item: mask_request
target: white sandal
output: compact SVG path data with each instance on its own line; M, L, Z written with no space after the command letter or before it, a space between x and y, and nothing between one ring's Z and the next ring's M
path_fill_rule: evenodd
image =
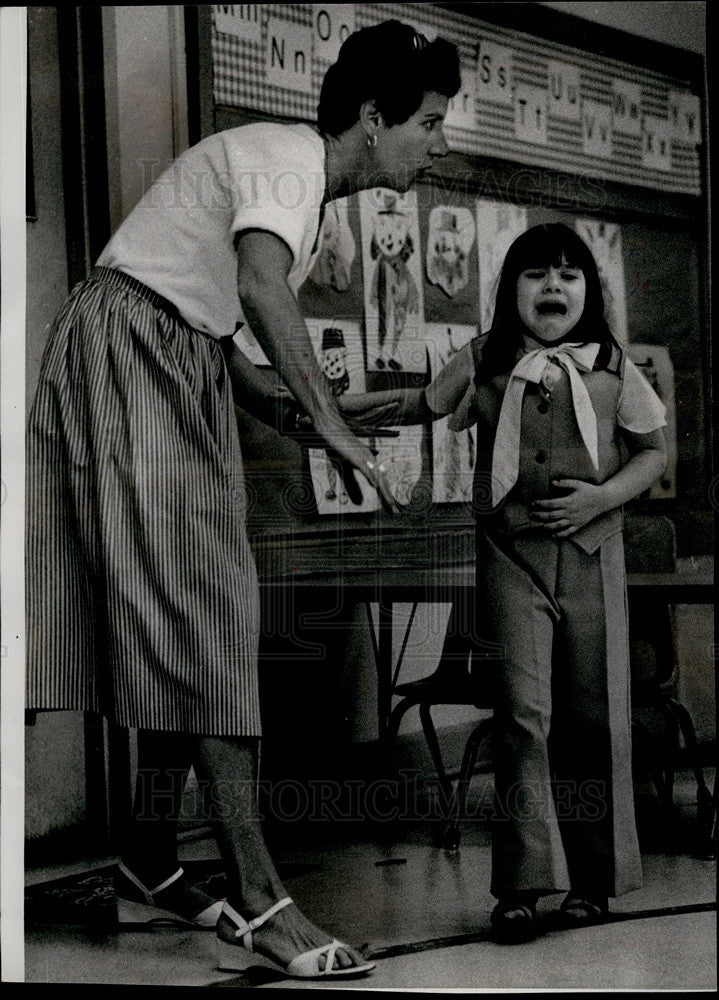
M184 871L181 867L165 881L152 889L148 889L123 862L119 862L115 885L117 901L118 924L144 924L169 922L210 929L215 927L222 908L222 900L214 900L205 893L188 883L183 886L182 912L164 907L156 897L184 876ZM140 897L142 902L128 897L130 893Z
M294 978L312 979L365 974L377 966L373 961L338 969L333 968L337 948L348 948L338 938L326 944L298 955L285 966L265 956L254 951L252 937L254 931L280 910L292 903L291 897L285 897L256 918L247 921L225 901L221 914L235 925L234 934L236 942L229 942L217 937L218 967L222 970L243 971L251 965L266 965ZM326 955L325 968L320 968L319 959Z

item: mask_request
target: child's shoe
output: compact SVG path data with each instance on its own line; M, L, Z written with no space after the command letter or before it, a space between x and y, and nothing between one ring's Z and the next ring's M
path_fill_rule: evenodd
M560 907L560 914L564 925L568 927L577 927L588 926L602 922L608 915L608 897L570 892L566 897Z
M503 943L519 943L533 940L537 935L536 898L532 897L506 897L500 899L493 910L490 920L494 933L495 939Z

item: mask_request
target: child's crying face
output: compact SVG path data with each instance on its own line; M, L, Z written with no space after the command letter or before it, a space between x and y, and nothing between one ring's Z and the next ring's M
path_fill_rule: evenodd
M548 343L557 342L569 334L581 317L584 309L586 286L585 276L581 269L569 266L564 259L560 264L526 269L520 273L517 282L517 307L520 318L532 334L541 341Z

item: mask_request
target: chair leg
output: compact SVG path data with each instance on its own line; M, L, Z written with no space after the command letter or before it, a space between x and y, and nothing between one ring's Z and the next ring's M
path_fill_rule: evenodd
M708 826L704 842L700 844L699 849L700 857L706 860L715 860L717 857L719 842L719 805L718 790L715 773L714 788L712 799L711 817Z
M426 741L436 770L443 795L445 808L449 806L452 796L452 784L446 773L436 732L431 716L431 706L426 703L421 703L419 710L420 717Z
M654 762L648 764L648 768L660 806L667 813L671 813L673 781L669 779L668 772L664 771ZM648 727L633 716L631 725L634 744L643 752L645 767L652 758L652 740Z
M398 703L390 714L380 742L381 756L381 765L385 774L393 773L393 749L401 722L407 711L417 703L410 698L405 698Z
M464 814L469 784L481 744L491 728L492 719L484 719L474 728L467 741L453 798L449 824L445 833L444 842L445 849L450 851L458 849L460 840L459 822Z
M706 784L702 768L699 763L699 751L694 724L689 712L683 704L676 699L670 698L668 703L676 718L688 752L691 766L697 783L697 800L700 806L710 804L712 797Z
M675 771L674 757L670 750L670 755L665 765L663 773L664 778L663 793L660 798L667 813L667 818L671 820L673 813L673 794ZM670 736L678 750L680 743L680 729L676 713L668 700L663 700L659 705L670 731Z
M706 784L702 767L699 762L699 749L694 725L690 713L682 703L674 698L670 698L668 703L674 713L683 737L697 785L697 817L699 830L698 845L698 854L703 857L716 857L716 836L712 828L716 823L716 800Z

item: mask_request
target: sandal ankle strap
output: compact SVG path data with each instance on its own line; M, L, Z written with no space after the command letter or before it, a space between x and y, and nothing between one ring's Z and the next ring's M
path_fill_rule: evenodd
M236 926L235 937L243 937L242 946L250 952L254 950L252 946L252 933L276 913L292 903L292 899L288 896L275 903L262 914L248 921L238 913L228 902L224 901L222 912L229 917Z
M119 870L142 892L148 905L155 906L153 896L158 893L167 888L184 875L184 871L181 866L173 875L152 889L148 889L121 860L118 864Z

